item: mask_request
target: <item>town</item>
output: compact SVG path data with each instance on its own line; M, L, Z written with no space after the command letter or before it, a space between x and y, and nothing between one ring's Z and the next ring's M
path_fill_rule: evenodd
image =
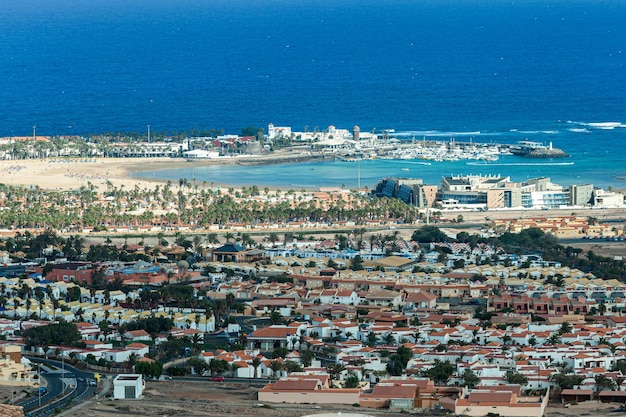
M93 157L126 158L156 158L160 157L183 158L190 160L235 160L239 162L256 163L258 157L302 160L322 158L336 158L347 161L381 158L385 159L447 161L471 160L476 161L497 161L500 155L519 155L534 158L563 158L569 156L565 152L543 142L521 141L515 144L503 143L498 144L473 141L471 137L467 140L457 140L452 132L449 139L438 138L438 134L426 140L426 136L417 141L414 135L409 139L406 132L397 132L393 129L363 131L356 124L351 130L331 125L324 129L315 128L311 131L306 125L303 131L295 131L289 126L278 127L271 123L266 128L251 126L242 129L241 134L225 134L222 129L200 129L178 132L152 132L148 124L146 134L135 132L124 132L82 136L48 136L38 135L34 126L32 136L16 136L0 138L0 160L15 160L35 158ZM288 150L291 155L280 155L280 150Z
M74 185L68 188L0 184L0 373L0 396L16 413L47 415L98 404L97 400L146 402L154 388L182 381L226 387L241 383L253 390L257 403L356 407L393 412L436 412L469 415L543 416L549 407L598 401L621 406L626 400L626 317L623 194L588 184L561 186L544 177L517 183L500 176L443 176L439 187L416 179L387 177L372 188L275 189L254 185L237 188L182 178L178 181L129 183L125 177L116 178L99 166L104 155L90 153L93 143L62 154L80 140L13 138L5 148L5 175L13 182L38 163ZM249 142L275 147L284 137L270 126L270 135ZM189 148L175 150L183 160L233 156L200 154ZM98 160L94 173L84 174L85 158ZM362 150L342 157L359 160L368 154ZM163 162L174 155L154 155L148 158ZM386 140L373 133L362 142ZM329 146L321 154L345 148ZM233 151L244 142L233 138ZM126 160L148 156L129 153ZM324 138L313 143L324 149Z
M113 398L140 398L146 380L190 374L214 380L270 380L257 394L260 403L358 404L363 407L409 410L437 407L459 414L543 415L549 400L578 403L589 399L623 403L626 320L621 314L625 306L624 262L558 244L552 231L569 228L591 236L609 232L617 241L624 236L623 225L597 226L593 218L561 217L497 220L487 226L494 237L482 238L462 231L452 238L434 225L416 226L409 239L396 230L369 232L365 228L318 238L288 233L281 240L274 231L255 238L239 233L226 234L222 242L211 232L199 240L180 232L149 247L145 242L114 244L109 240L86 247L84 238L63 238L50 231L38 235L27 233L4 239L0 302L2 313L3 384L33 389L40 386L38 358L53 358L87 366L103 385L111 372L121 375L113 380ZM43 331L52 325L57 331Z

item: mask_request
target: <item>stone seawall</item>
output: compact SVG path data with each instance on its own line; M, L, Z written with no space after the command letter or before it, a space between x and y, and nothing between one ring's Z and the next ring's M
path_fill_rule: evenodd
M527 152L529 153L522 154L522 156L533 158L564 158L570 156L562 150L555 148L550 149L537 149Z

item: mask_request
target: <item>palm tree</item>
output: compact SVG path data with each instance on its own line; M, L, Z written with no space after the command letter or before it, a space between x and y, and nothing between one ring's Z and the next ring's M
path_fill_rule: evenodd
M609 345L610 343L607 338L603 337L601 337L597 340L596 345Z
M561 338L560 334L556 333L554 333L547 339L547 343L550 345L555 345L560 343L561 342Z
M599 374L595 376L596 390L596 392L599 393L602 391L607 390L613 390L617 387L615 381L603 374Z
M202 249L201 245L202 241L202 237L199 235L194 235L193 240L193 245L196 256L200 257Z
M386 345L395 345L396 341L396 339L393 333L389 333L384 336L384 340Z
M231 292L229 292L226 296L225 305L226 309L226 313L229 314L232 307L235 303L236 299L234 294Z
M194 333L191 339L193 346L195 352L198 352L198 347L203 338L200 334L196 333Z
M270 362L270 368L272 371L272 377L276 379L276 373L283 369L283 362L277 359Z
M326 370L330 377L330 385L332 388L333 384L333 380L338 380L340 375L346 368L344 365L335 363L335 364L328 365L326 366Z
M276 232L272 232L268 235L267 240L272 243L273 246L278 240L279 240L278 235Z
M126 361L125 361L127 366L132 370L134 370L134 367L137 362L138 357L135 353L131 353Z
M125 335L127 328L128 327L124 324L125 325L118 325L118 330L117 328L120 337L122 349L125 347Z
M219 326L223 315L226 311L226 304L224 300L216 300L214 305L213 312L215 318L215 322L216 326Z
M251 363L254 369L254 377L255 379L258 378L257 374L257 370L261 364L262 362L262 361L261 357L257 356L253 358Z
M236 377L237 370L241 367L241 366L236 363L231 363L229 367L229 372L230 370L231 375L233 378Z

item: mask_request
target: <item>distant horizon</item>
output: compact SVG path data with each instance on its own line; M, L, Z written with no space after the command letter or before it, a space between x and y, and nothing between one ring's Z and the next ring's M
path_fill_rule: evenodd
M34 125L39 135L78 135L133 132L146 137L148 124L153 132L222 128L225 133L239 134L244 127L292 126L296 129L333 126L349 129L358 124L363 131L390 129L407 133L404 139L470 140L483 143L527 141L551 142L571 155L576 164L570 176L597 178L599 183L608 184L626 176L626 153L616 151L626 146L626 95L622 94L626 79L626 2L554 1L495 2L486 0L402 1L389 3L384 0L300 2L277 0L257 4L247 0L206 2L201 0L79 1L57 2L6 0L0 8L5 28L0 46L0 115L0 136L30 136ZM550 167L545 174L552 175L557 168Z
M626 100L619 87L626 84L626 55L624 51L626 4L558 1L547 5L541 0L508 4L477 0L468 2L459 0L412 2L301 2L296 5L280 0L259 4L248 1L138 1L75 1L59 2L6 0L0 10L6 28L0 48L0 83L4 86L0 102L1 136L28 135L35 124L41 134L60 135L143 131L148 123L157 131L202 128L238 132L247 125L288 124L295 126L358 125L367 130L393 127L398 130L482 131L533 130L544 124L570 120L625 123Z

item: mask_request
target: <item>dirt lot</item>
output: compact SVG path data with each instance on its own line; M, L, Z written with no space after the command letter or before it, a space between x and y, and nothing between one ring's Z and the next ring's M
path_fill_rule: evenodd
M183 417L200 416L220 417L243 416L270 417L297 417L310 414L333 412L354 413L365 413L379 417L392 416L399 416L400 413L363 409L350 406L331 406L317 407L313 405L267 404L261 406L257 400L257 389L244 384L206 382L198 383L193 382L165 381L154 382L148 381L144 393L144 398L140 400L94 400L87 405L70 412L63 413L63 416L80 417L88 416L93 417L134 416L172 416Z
M242 416L271 417L298 417L311 414L324 413L356 413L378 417L398 417L408 413L392 412L385 410L376 410L338 405L320 407L308 404L299 405L283 404L272 404L260 405L256 398L256 389L245 384L163 381L161 382L147 382L144 399L138 400L95 400L73 411L65 412L62 416L81 417L88 416L92 417L135 416L219 417ZM549 407L545 417L568 417L573 416L596 417L605 416L619 407L615 404L602 404L591 402L565 408L559 404ZM414 415L429 416L445 415L433 409L422 413L410 413ZM617 416L626 414L619 412L613 414Z
M620 408L618 404L607 404L592 401L571 406L566 408L562 405L549 406L546 411L545 417L568 417L572 416L589 417L605 417L611 415L613 415L617 417L626 415L626 413L622 411L616 411Z

